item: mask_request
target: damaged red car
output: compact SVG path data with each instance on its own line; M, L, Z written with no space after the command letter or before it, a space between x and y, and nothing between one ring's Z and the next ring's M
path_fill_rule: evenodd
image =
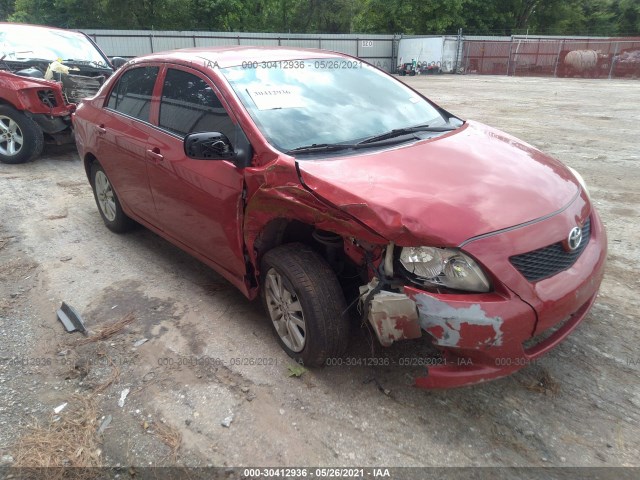
M434 346L440 357L416 382L418 387L441 388L474 384L510 374L556 346L585 318L595 299L603 276L606 253L606 234L580 174L524 142L488 126L456 117L393 77L354 57L318 50L236 47L180 50L133 59L105 83L96 96L82 103L75 114L77 147L106 227L122 233L138 222L214 268L251 299L261 297L279 343L289 356L312 367L329 363L346 352L350 318L357 315L372 328L382 346L417 338Z
M28 161L39 156L45 143L63 144L73 142L71 114L83 97L95 95L105 79L113 73L113 68L109 60L91 39L84 34L49 27L11 23L0 23L0 162L13 164Z

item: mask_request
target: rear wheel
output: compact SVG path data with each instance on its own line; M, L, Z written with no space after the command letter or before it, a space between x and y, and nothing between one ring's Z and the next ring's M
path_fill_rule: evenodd
M91 182L97 206L101 216L106 226L111 230L117 233L123 233L131 229L136 223L126 215L123 211L115 191L102 167L98 162L94 162L91 166Z
M315 251L303 244L286 244L267 252L262 259L262 298L265 309L269 315L278 341L287 354L297 361L309 366L319 366L325 363L327 359L342 355L347 346L349 329L346 303L339 283L333 271L324 259Z
M7 105L0 105L0 161L9 164L16 164L28 161L40 155L42 151L44 143L44 138L42 130L39 125L30 118L12 107Z

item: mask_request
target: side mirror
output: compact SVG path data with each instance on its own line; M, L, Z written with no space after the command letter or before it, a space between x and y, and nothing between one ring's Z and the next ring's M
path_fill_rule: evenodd
M112 57L111 60L111 62L113 66L116 70L123 66L127 61L128 60L122 57Z
M234 160L236 156L230 141L225 135L219 132L206 132L204 133L192 133L187 135L184 140L184 149L185 153L189 158L205 160Z

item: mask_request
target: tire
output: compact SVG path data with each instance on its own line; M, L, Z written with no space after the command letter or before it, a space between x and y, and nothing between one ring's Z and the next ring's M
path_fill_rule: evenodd
M116 233L124 233L130 230L135 226L135 222L126 215L122 209L121 205L115 191L102 167L98 162L94 162L91 166L91 184L98 209L105 224L110 230Z
M337 278L327 262L316 252L306 245L295 243L276 247L265 254L261 263L261 293L264 307L272 322L273 330L278 341L287 354L299 363L309 366L320 366L326 363L327 359L341 356L347 348L349 332L348 312L344 295Z
M9 164L17 164L29 161L40 155L42 151L44 143L44 139L43 132L39 125L30 118L12 107L7 105L0 105L0 161Z

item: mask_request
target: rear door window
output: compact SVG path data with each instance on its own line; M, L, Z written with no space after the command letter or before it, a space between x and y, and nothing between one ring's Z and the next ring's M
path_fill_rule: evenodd
M149 123L149 117L152 93L159 71L159 67L153 66L132 68L123 74L112 91L106 107L124 114L144 121Z
M160 106L159 123L160 127L182 137L189 133L202 132L221 132L230 138L234 138L235 126L213 89L204 79L194 74L179 69L169 68L165 76Z

